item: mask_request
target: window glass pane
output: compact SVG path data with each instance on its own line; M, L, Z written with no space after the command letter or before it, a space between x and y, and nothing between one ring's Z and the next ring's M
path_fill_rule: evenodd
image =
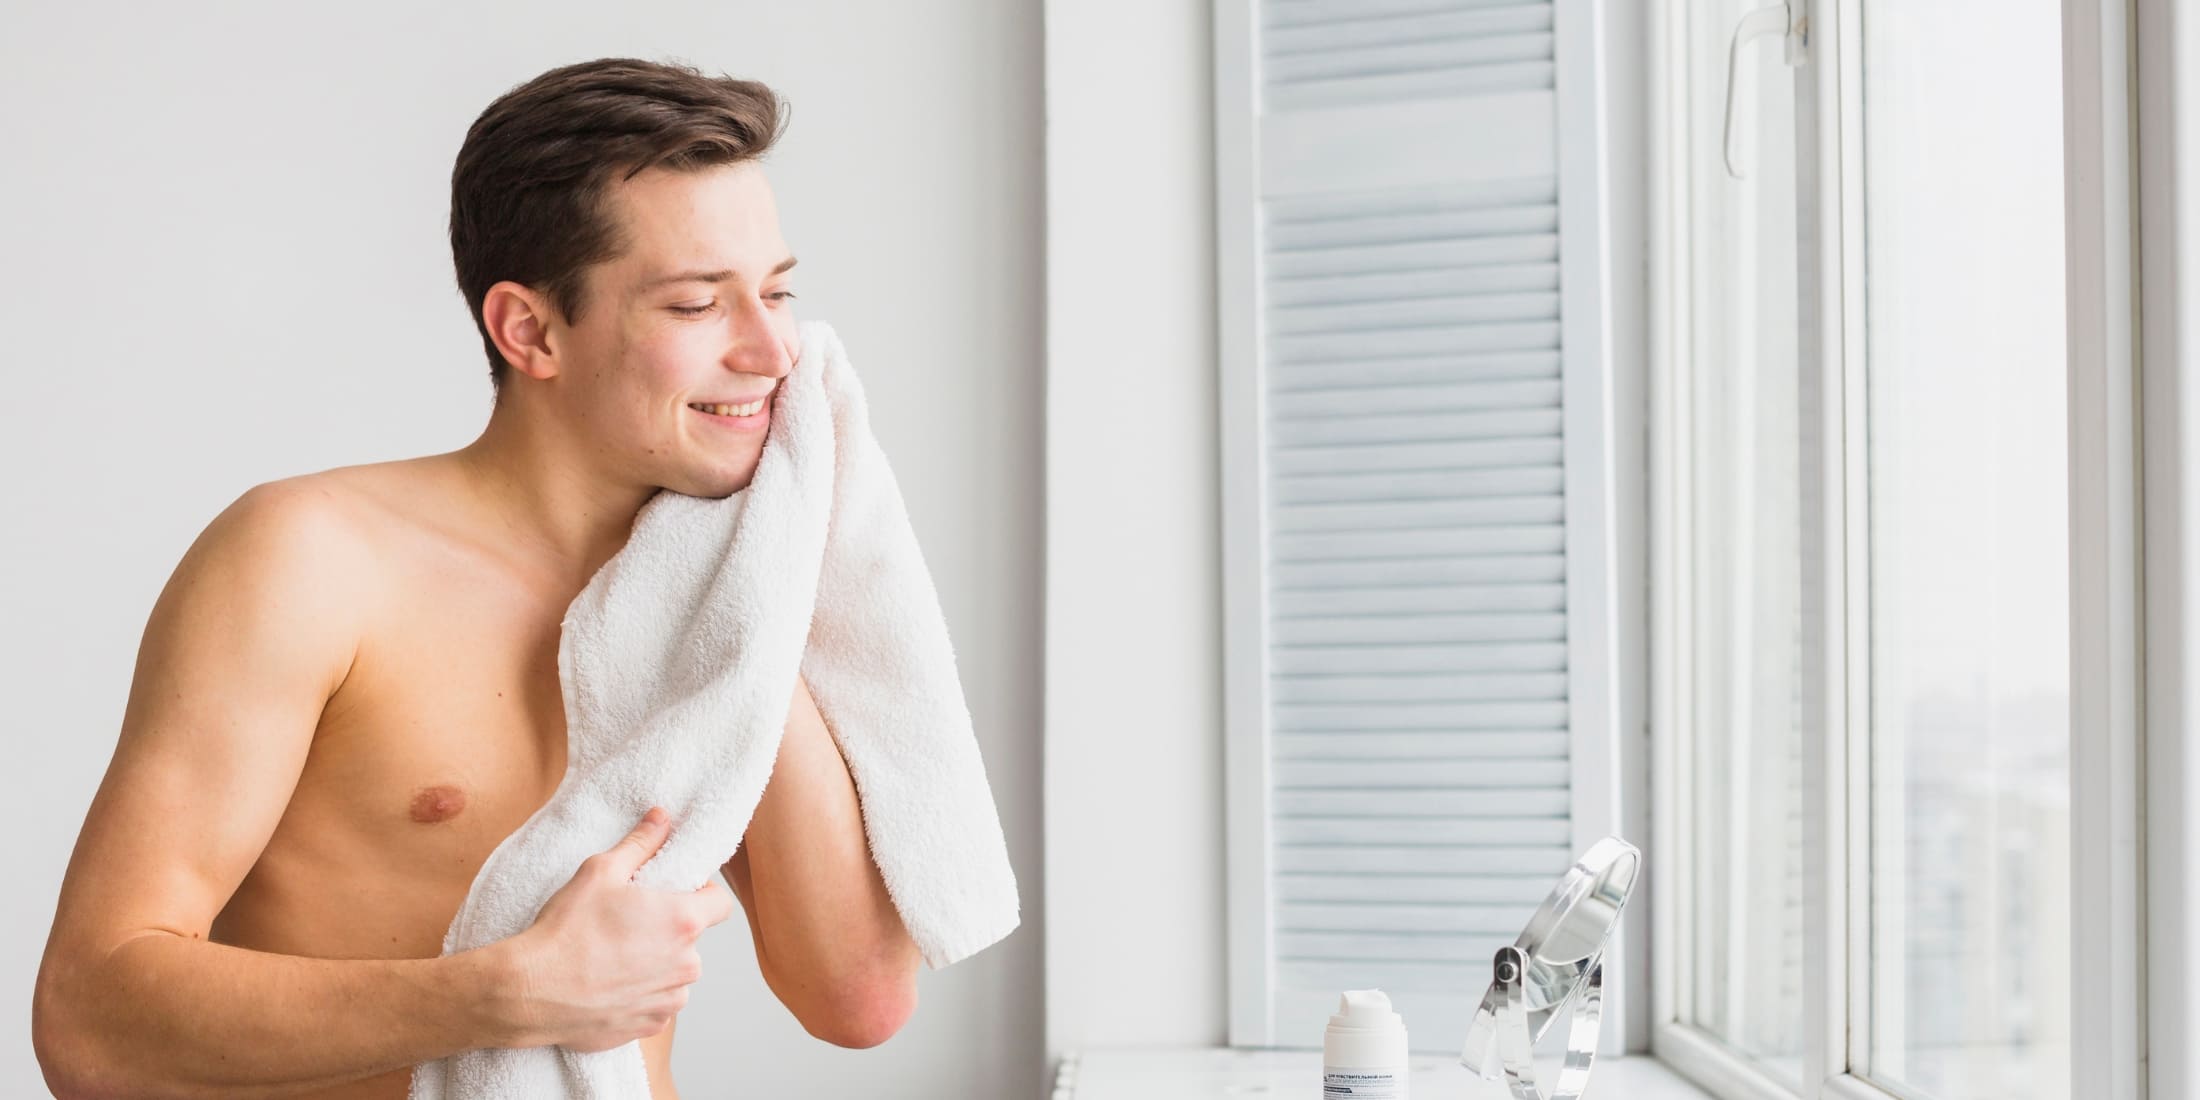
M1898 1093L1937 1100L2059 1098L2068 1095L2068 650L2064 292L2059 6L2054 0L1866 0L1863 15L1870 555L1870 986L1865 1073Z
M1742 55L1740 117L1745 180L1729 176L1722 149L1727 38L1738 20L1762 0L1722 0L1691 6L1690 163L1692 214L1692 356L1685 372L1690 466L1687 544L1691 546L1686 718L1692 740L1685 803L1692 865L1683 1019L1790 1086L1800 1090L1803 934L1800 733L1800 512L1793 71L1783 64L1777 39L1763 40Z

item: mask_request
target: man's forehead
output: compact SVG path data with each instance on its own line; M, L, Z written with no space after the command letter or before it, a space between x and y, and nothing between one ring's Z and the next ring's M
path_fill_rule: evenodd
M764 280L795 266L780 232L772 195L761 171L752 163L689 171L653 168L613 186L610 214L626 244L617 265L626 268L624 282L640 291L680 281Z

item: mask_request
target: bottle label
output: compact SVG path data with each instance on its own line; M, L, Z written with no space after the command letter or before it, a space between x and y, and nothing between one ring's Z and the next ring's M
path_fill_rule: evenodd
M1404 1072L1364 1069L1330 1069L1325 1071L1322 1095L1325 1100L1340 1100L1347 1097L1353 1100L1408 1100L1408 1078Z

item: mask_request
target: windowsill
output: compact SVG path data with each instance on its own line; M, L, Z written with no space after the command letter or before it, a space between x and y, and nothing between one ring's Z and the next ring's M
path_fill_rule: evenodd
M1065 1057L1056 1075L1051 1100L1201 1100L1240 1097L1294 1097L1318 1094L1321 1080L1320 1051L1213 1048L1121 1048L1074 1052ZM1710 1100L1710 1096L1648 1055L1600 1058L1592 1071L1591 1094L1642 1100ZM1459 1065L1455 1057L1420 1054L1412 1057L1410 1092L1417 1100L1504 1100L1510 1095L1502 1082L1483 1081Z

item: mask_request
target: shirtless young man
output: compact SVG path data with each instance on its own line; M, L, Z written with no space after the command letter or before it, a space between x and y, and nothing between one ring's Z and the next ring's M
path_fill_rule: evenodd
M215 519L183 559L150 615L118 744L73 853L35 992L33 1040L49 1086L59 1097L404 1097L412 1065L473 1048L554 1044L594 1051L641 1039L655 1097L670 1098L671 1023L699 974L698 933L730 915L735 901L716 880L695 894L643 890L628 879L674 826L654 812L617 846L584 862L526 932L487 947L438 958L442 937L487 854L550 797L566 767L566 739L555 659L564 608L626 538L638 509L659 489L720 498L750 483L771 417L770 397L799 352L787 249L758 159L779 135L782 107L766 87L643 62L604 60L551 71L493 103L469 132L454 171L451 233L461 287L485 337L499 398L481 437L455 453L323 472L255 487ZM885 1041L913 1011L918 956L869 858L853 782L806 688L797 683L771 780L724 875L749 922L766 983L812 1035L851 1048Z

